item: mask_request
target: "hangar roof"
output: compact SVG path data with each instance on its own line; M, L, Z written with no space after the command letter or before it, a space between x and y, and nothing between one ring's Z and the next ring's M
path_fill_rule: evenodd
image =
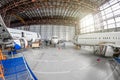
M39 24L47 24L64 25L75 25L78 20L79 20L86 15L93 12L97 12L98 11L98 7L103 4L107 1L110 1L108 0L0 0L0 13L4 18L4 19L9 27L15 27L24 25Z

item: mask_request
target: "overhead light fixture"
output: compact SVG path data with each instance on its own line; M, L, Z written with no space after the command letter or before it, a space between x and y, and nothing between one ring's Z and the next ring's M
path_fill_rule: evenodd
M31 0L31 2L35 2L37 0Z
M0 6L1 7L2 7L1 3Z

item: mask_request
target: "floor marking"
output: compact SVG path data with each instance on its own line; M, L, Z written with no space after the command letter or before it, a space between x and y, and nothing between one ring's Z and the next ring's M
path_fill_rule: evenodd
M117 65L114 70L105 78L105 80L109 80L109 79L113 74L117 67Z
M67 71L57 72L45 72L33 71L34 72L41 74L63 74L72 72L74 70L69 70L71 71ZM89 66L92 66L97 64L96 62L95 64L89 65L86 66L79 69L79 70L88 69Z
M36 59L32 60L32 61L45 62L65 62L72 61L74 59L64 60L34 60Z
M72 72L74 70L67 71L55 72L44 72L34 71L34 70L32 71L40 74L63 74ZM89 66L92 66L98 64L96 63L91 65L90 64L86 66L79 69L79 70L88 69Z
M95 64L90 64L86 66L79 68L79 70L88 69L88 67L99 64L97 63L93 63Z
M68 71L56 72L43 72L33 71L33 72L41 74L59 74L70 73L72 71Z

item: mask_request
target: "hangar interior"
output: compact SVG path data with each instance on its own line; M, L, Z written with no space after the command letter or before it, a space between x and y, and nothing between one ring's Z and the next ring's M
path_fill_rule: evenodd
M20 50L22 51L18 51L16 52L21 54L17 54L10 56L7 55L8 58L19 57L22 55L26 60L31 69L31 71L30 70L29 68L28 72L30 72L30 74L32 70L37 79L34 79L33 75L32 74L33 79L32 80L120 80L120 56L117 57L117 59L112 55L108 57L108 56L105 55L111 53L116 54L116 53L120 54L120 36L120 0L0 0L0 14L7 28L17 29L18 30L13 30L15 34L19 30L34 32L41 35L39 46L38 48L29 46L29 48L25 49ZM2 78L0 74L0 80L22 80L22 78L20 78L19 73L13 76L10 75L10 73L5 76L4 75L8 72L4 73L3 74L4 70L2 73ZM52 44L48 41L51 41L53 36L57 36L58 40L61 41L59 44L49 45ZM4 45L7 45L0 42L0 46L1 50L3 49ZM31 80L31 79L27 78L23 78L23 80ZM98 54L93 54L95 53L95 49L99 49L100 50L96 50ZM0 39L0 40L4 40L1 37L5 37L0 35ZM4 66L2 70L0 65L0 73L4 68ZM78 36L83 35L82 39ZM115 52L116 47L119 51ZM96 35L91 35L95 33L99 33ZM32 46L38 46L36 43ZM94 45L90 45L89 43L94 43ZM2 52L6 55L5 51ZM34 35L30 37L34 37L36 35ZM96 42L100 42L97 45ZM88 34L87 37L84 35ZM3 22L1 21L0 21L1 24ZM24 37L26 36L22 36L22 38ZM78 43L74 42L78 41ZM5 61L0 60L3 62ZM4 79L2 79L3 77L4 76ZM33 40L32 38L31 41ZM92 41L94 42L89 42Z

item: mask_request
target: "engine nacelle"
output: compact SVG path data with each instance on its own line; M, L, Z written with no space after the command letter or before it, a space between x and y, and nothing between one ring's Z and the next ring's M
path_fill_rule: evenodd
M95 50L95 54L96 54L108 57L112 57L114 53L114 51L113 47L112 47L108 45L101 45L97 47L95 47L96 49Z
M114 51L112 47L110 46L105 46L106 50L105 48L105 56L112 57L114 53Z
M23 39L14 40L14 49L17 50L21 49L26 48L28 47L28 43L26 39L22 38Z

